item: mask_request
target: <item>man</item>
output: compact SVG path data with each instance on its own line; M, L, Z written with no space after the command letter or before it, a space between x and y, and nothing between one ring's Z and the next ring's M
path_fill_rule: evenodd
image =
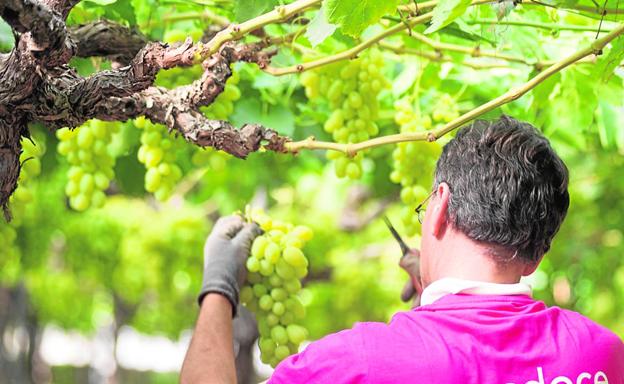
M521 277L532 274L547 251L566 214L569 204L567 168L546 140L532 126L504 116L494 123L478 122L464 128L445 146L436 168L434 186L422 224L420 276L412 272L415 287L422 285L421 306L395 315L390 323L358 323L352 329L333 334L310 344L304 351L285 360L276 369L268 383L461 383L540 384L624 384L624 344L616 335L577 313L546 305L532 299L530 286L520 282ZM235 383L231 333L231 315L237 303L238 286L243 282L244 260L258 228L231 217L218 223L208 240L205 255L205 276L200 317L181 375L182 383Z

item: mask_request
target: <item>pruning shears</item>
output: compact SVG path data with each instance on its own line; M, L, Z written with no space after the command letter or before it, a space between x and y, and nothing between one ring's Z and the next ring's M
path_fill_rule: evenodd
M383 219L388 228L393 236L397 241L399 244L401 248L402 254L402 258L406 256L410 251L410 248L404 241L393 226L387 216L384 215Z
M415 306L419 305L420 295L422 291L422 283L420 279L419 265L420 263L420 256L419 251L410 248L401 237L391 223L387 216L384 216L383 219L388 228L401 247L402 254L399 265L409 274L410 278L406 283L401 293L401 300L407 302L412 299ZM409 255L411 257L405 257Z

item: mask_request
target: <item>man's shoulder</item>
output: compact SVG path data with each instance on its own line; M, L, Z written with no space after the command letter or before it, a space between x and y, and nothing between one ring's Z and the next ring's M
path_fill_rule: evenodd
M606 327L578 312L554 306L551 306L547 309L559 311L561 317L567 329L571 334L584 336L591 339L594 345L605 343L619 347L619 350L624 352L624 343L618 335Z

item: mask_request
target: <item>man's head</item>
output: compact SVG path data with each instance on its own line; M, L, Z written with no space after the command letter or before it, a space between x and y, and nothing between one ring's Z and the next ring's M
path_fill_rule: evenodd
M565 217L569 204L567 168L544 137L531 125L503 115L497 122L478 121L460 130L455 137L445 146L436 166L433 196L423 221L422 255L423 279L426 284L441 277L444 261L436 260L441 252L461 252L463 247L474 247L487 255L497 265L502 268L512 263L526 266L521 269L522 274L531 273L548 250L553 239Z

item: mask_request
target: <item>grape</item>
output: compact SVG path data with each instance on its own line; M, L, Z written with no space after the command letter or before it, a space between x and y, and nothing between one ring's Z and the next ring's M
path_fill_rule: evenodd
M283 345L279 345L275 350L274 355L275 353L275 358L280 361L289 356L290 354L290 352L287 346Z
M261 212L254 212L249 216L264 230L264 234L256 238L251 247L251 254L247 261L247 266L249 273L247 284L241 289L240 298L242 303L256 315L260 335L259 344L262 361L274 367L281 361L292 353L296 353L299 346L307 337L307 330L295 322L305 317L305 309L298 297L302 286L300 280L307 275L308 261L301 249L306 241L312 240L313 232L305 226L296 226L272 219Z
M303 73L301 77L301 82L305 89L306 96L312 101L325 100L332 111L324 124L324 130L332 135L334 141L341 143L355 143L364 141L378 134L379 129L375 122L377 118L379 108L378 95L382 88L388 84L382 73L384 63L381 53L376 50L371 50L368 54L360 58L327 66L317 70ZM327 152L327 159L334 161L336 175L342 178L359 179L362 175L362 152L353 158L338 152Z
M304 341L307 336L307 332L306 329L300 326L295 324L292 324L287 326L286 331L287 329L287 334L290 342L297 345Z
M282 255L285 261L292 266L296 268L307 267L307 260L301 250L292 246L288 246L283 250Z
M404 142L406 143L399 143L393 152L393 170L390 175L391 181L401 185L401 199L405 206L401 214L401 219L405 227L408 237L416 234L419 227L418 216L413 210L426 198L429 193L428 189L431 184L435 162L441 151L441 147L439 143ZM395 109L395 122L400 125L401 133L429 130L432 126L431 118L427 115L421 116L416 112L416 108L409 99L405 98L396 101L394 105Z
M106 200L105 190L110 186L110 182L114 177L114 168L116 157L111 146L115 135L119 132L119 124L115 123L96 120L91 120L75 130L70 130L66 128L57 131L57 136L60 140L57 149L58 153L67 158L70 165L68 172L68 180L65 191L69 199L70 206L77 211L85 211L91 207L100 208L105 204Z
M288 343L288 335L285 328L280 325L276 325L278 326L274 326L271 330L271 337L278 345L282 345Z
M145 188L148 192L153 193L155 198L160 201L164 201L170 197L175 186L182 176L182 170L175 162L175 152L173 149L173 141L164 125L154 124L142 117L135 120L135 127L143 130L141 137L141 146L138 152L138 160L145 165L147 169L144 180L145 184Z

